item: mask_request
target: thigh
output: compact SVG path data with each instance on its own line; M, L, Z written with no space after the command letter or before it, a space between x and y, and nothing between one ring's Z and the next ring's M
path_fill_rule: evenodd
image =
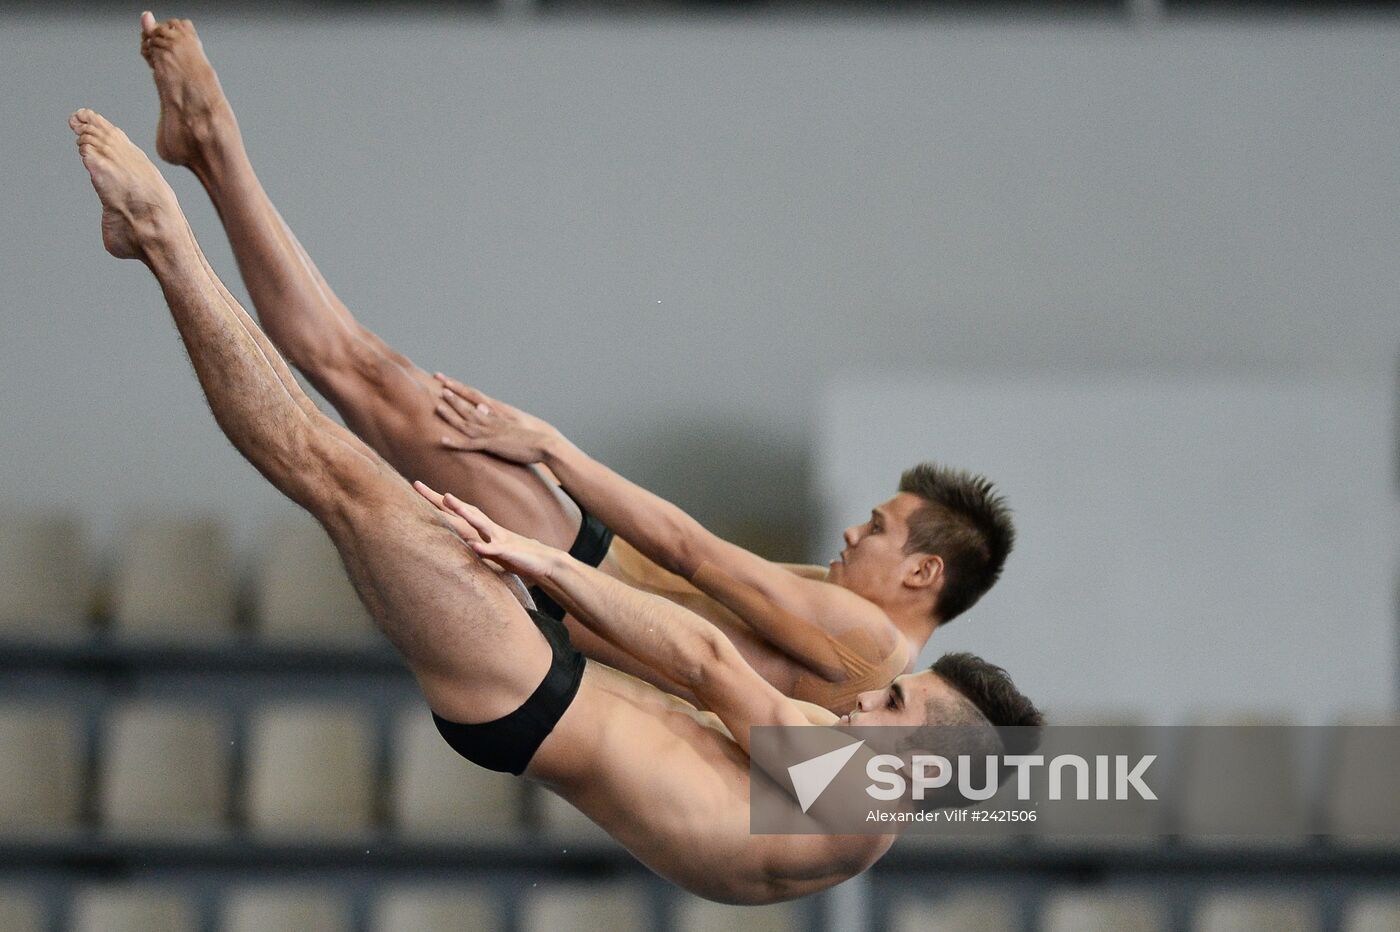
M522 705L545 676L553 656L549 646L501 575L485 565L403 479L382 464L360 457L364 465L352 463L353 478L341 477L334 501L328 502L320 518L335 543L360 596L385 633L403 655L435 711L456 722L481 722L501 717Z
M478 507L506 528L566 551L572 544L582 521L577 506L542 469L510 463L484 453L446 450L439 443L447 428L435 413L440 400L438 382L399 354L383 352L372 343L361 341L340 365L324 373L320 387L351 428L407 479L423 481L441 492L449 492Z

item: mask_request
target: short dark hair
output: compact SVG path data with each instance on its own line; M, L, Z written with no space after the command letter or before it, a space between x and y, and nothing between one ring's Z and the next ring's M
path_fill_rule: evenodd
M1015 531L1009 508L990 480L980 475L925 462L904 471L897 491L918 496L926 503L909 518L905 553L926 553L938 556L944 561L945 577L936 608L940 621L947 622L969 609L996 582L1014 545Z
M997 731L1006 754L1028 754L1039 746L1044 717L1031 700L1018 690L1006 670L968 652L955 652L942 655L929 669L969 701Z
M925 724L895 743L896 753L936 753L966 769L971 785L986 785L987 758L1031 753L1040 745L1043 716L1028 698L1019 692L1005 670L969 653L945 653L929 670L950 686L956 695L935 694L928 700ZM961 779L924 796L924 808L966 807L978 801L963 796ZM1013 768L998 768L998 783L1004 783Z

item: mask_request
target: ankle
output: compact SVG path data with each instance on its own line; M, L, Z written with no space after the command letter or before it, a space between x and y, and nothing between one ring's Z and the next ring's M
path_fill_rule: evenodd
M133 213L128 219L143 262L153 268L177 260L185 255L193 246L193 236L179 210L155 209Z
M211 195L223 187L240 162L246 161L246 154L236 125L229 117L230 127L213 126L205 133L198 134L195 156L187 166L194 173Z

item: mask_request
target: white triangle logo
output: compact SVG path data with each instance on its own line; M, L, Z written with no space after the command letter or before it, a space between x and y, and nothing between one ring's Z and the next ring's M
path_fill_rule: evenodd
M861 740L842 748L826 753L789 767L788 771L802 811L806 813L865 741Z

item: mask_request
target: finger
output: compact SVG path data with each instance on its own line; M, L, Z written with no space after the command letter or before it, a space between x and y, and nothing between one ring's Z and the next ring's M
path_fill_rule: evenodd
M499 557L501 554L501 549L499 545L480 537L476 537L467 541L468 545L478 556L485 557Z
M445 403L451 406L454 412L462 418L473 423L480 423L481 419L490 414L490 408L483 402L472 402L453 392L444 389L442 396Z
M488 403L492 400L482 392L442 373L436 373L435 377L441 382L453 393L460 396L475 405Z
M449 497L445 499L446 507L450 508L452 512L471 525L484 541L489 542L495 539L495 527L485 515L477 509Z
M468 542L480 539L480 535L467 521L457 514L445 504L443 496L421 482L415 481L413 485L416 491L443 513L452 529Z
M156 27L156 21L152 12L148 11L144 11L141 15L140 20L141 30L144 35L149 35Z
M463 437L442 436L439 440L439 446L444 449L462 452L476 452L486 449L486 444L478 439Z
M459 499L449 493L444 498L445 505L469 522L482 533L487 540L494 539L498 527L482 510Z
M461 517L451 512L446 512L448 521L454 531L469 545L483 540L479 532Z
M492 520L480 508L463 500L449 492L444 495L444 501L455 511L465 514L471 515L485 522L489 522Z
M458 431L467 432L468 423L449 401L444 400L435 405L435 412L439 418Z
M451 511L444 506L443 495L437 492L421 481L414 481L412 484L414 489L425 499L434 506L445 511Z

